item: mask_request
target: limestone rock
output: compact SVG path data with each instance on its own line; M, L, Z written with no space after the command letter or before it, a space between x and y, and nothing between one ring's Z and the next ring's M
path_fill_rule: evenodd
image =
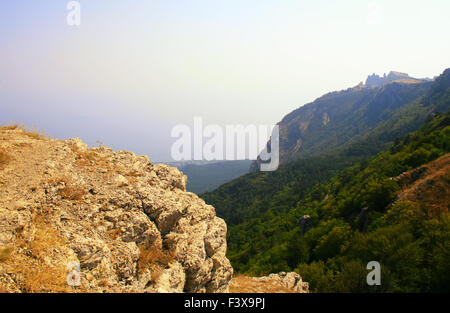
M303 282L302 277L298 274L294 272L287 273L285 272L281 272L277 274L271 274L267 276L255 278L256 280L263 281L268 281L277 282L283 286L289 289L300 292L308 292L309 288L309 284L307 282Z
M126 151L115 152L105 147L90 148L79 139L59 140L44 138L33 138L17 130L0 130L0 149L12 157L0 172L0 247L12 247L6 257L0 260L0 287L8 291L17 292L81 291L86 292L226 292L233 270L226 256L226 223L221 219L216 217L215 210L194 194L185 191L187 177L175 168L166 165L152 164L146 156L138 156ZM39 277L42 288L30 281L35 273L27 273L27 266L44 269L55 276ZM68 266L72 261L79 265L79 284L76 283L77 273L69 272ZM66 284L73 277L73 286Z
M298 274L294 272L287 273L285 272L281 272L277 274L272 274L262 277L250 277L239 275L232 279L229 285L230 292L237 293L309 293L309 285L307 282L303 282L302 277Z

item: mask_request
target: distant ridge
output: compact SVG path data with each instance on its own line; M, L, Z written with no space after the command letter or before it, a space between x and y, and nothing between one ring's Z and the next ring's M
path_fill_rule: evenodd
M361 83L354 87L339 91L330 92L302 106L286 115L278 124L280 131L280 164L284 164L290 161L300 158L307 158L326 154L337 149L343 149L366 137L371 135L372 144L361 152L367 153L370 149L373 153L388 146L392 140L416 129L427 120L428 116L433 112L447 112L449 103L442 101L438 103L427 96L432 88L443 91L432 93L437 95L443 92L448 84L447 80L450 75L448 70L434 79L422 79L414 78L405 73L393 71L381 76L375 74L369 75L365 83ZM262 159L257 159L252 164L250 171L258 171Z
M395 71L390 71L388 75L387 76L384 72L383 76L380 76L374 73L373 74L368 76L366 80L365 85L367 87L379 87L391 82L398 81L405 83L418 83L427 81L431 81L431 79L419 79L411 77L406 73L399 72Z

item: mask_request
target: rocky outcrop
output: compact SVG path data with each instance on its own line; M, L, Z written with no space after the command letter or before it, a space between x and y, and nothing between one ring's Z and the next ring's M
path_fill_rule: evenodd
M310 225L310 219L311 219L309 215L303 215L300 219L300 230L302 234L305 234L308 229L309 229Z
M194 194L185 191L187 177L174 168L164 165L153 164L146 156L138 156L126 151L115 152L105 147L90 148L79 139L55 140L33 135L15 127L0 129L0 149L8 158L0 172L0 247L3 251L0 258L0 288L8 291L39 292L62 291L105 292L226 292L233 272L230 263L226 257L226 225L224 221L216 217L215 210Z
M230 286L230 291L238 293L309 293L309 283L303 281L301 276L294 272L281 272L276 274L272 274L262 277L254 277L238 276L231 281Z
M390 71L388 75L384 74L385 75L381 76L374 74L368 76L365 83L365 86L370 87L379 87L388 83L396 81L414 83L414 82L418 83L423 82L429 80L422 79L418 79L410 77L408 74L394 71Z
M363 233L367 232L367 230L369 222L369 208L367 207L363 207L357 217L357 224L359 231Z
M277 274L271 274L267 276L255 278L256 280L261 281L270 281L277 282L287 288L295 291L302 292L309 292L309 283L303 282L302 277L298 274L294 272L287 273L285 272L281 272Z

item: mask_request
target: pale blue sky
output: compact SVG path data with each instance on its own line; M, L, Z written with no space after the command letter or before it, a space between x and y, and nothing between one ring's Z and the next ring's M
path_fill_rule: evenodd
M54 137L63 138L78 136L92 144L98 140L116 149L126 149L147 154L155 161L168 160L170 156L170 129L177 123L192 123L193 116L202 116L206 124L269 124L278 122L285 114L329 91L344 89L356 85L373 72L381 74L391 70L404 71L415 77L434 77L450 66L450 19L450 1L389 1L199 0L195 1L171 0L134 1L104 0L81 0L81 26L69 27L66 23L68 1L42 0L17 0L0 2L0 122L21 121L45 131Z

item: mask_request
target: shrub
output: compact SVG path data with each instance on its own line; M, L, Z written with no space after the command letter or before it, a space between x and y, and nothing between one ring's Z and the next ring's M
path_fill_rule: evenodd
M69 184L70 185L67 185L62 189L59 190L58 193L61 197L65 199L74 201L77 200L81 200L82 198L86 193L86 191L80 188L73 186Z
M4 247L0 247L0 263L3 262L5 262L10 257L12 250L12 248L8 246L2 246Z
M329 233L321 237L317 245L313 251L316 258L319 259L325 260L341 253L349 245L352 235L352 231L349 225L335 226Z
M328 271L326 265L322 260L317 262L313 262L309 264L301 264L294 270L302 276L303 281L309 282L311 292L333 292L332 287L334 283L334 274L330 271Z
M151 270L152 280L155 284L156 283L164 270L167 266L175 260L175 255L172 251L168 250L164 250L157 246L158 245L153 244L153 245L139 245L140 253L140 257L137 265L138 273L142 273L147 270Z
M67 272L65 264L48 265L45 259L54 253L54 249L65 245L65 240L60 235L58 231L50 226L43 216L37 215L33 217L33 224L36 228L34 240L30 242L21 239L19 235L16 240L15 245L22 247L28 251L28 254L21 253L16 251L11 251L8 258L5 263L16 276L18 286L22 291L27 293L56 292L71 292L71 288L67 285L66 278Z

